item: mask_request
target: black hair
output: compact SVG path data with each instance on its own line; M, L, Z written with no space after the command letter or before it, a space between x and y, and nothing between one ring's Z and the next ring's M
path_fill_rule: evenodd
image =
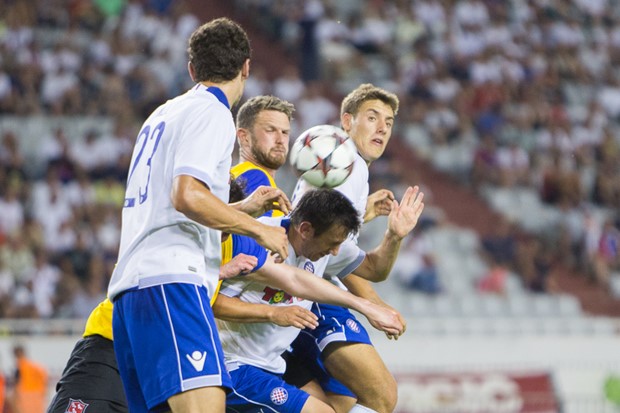
M319 236L336 224L340 225L347 230L347 234L356 234L361 224L360 218L356 210L349 199L338 191L331 189L318 189L308 191L303 195L298 204L291 214L291 222L294 226L304 221L309 222L313 227L315 236Z

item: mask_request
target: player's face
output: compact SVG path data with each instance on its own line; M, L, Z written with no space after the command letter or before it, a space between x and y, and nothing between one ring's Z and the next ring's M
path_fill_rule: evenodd
M347 232L340 224L334 224L332 227L318 236L312 236L304 240L302 247L302 255L311 260L311 261L315 261L329 254L337 255L340 245L345 241L348 236Z
M356 116L347 113L343 114L341 119L344 130L348 133L355 143L359 153L368 163L372 162L381 157L391 136L394 119L394 113L391 107L387 104L379 100L371 100L363 102Z
M252 155L259 164L270 169L279 169L286 161L289 145L290 122L287 115L281 112L272 110L266 110L258 113L254 126L250 132L250 150Z

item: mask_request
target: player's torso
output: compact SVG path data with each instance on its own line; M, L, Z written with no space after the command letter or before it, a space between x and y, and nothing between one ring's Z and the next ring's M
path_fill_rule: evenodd
M282 373L285 367L285 363L281 356L301 331L293 327L282 327L272 323L239 323L223 322L218 319L218 326L222 343L227 361L253 365L277 373ZM221 291L227 295L235 296L244 302L282 307L296 305L308 309L312 307L312 302L293 296L285 291L260 283L245 280L241 279L231 280L223 283ZM289 256L286 263L321 276L327 264L326 257L314 262L302 257L296 257L292 247L289 247Z
M210 273L218 274L220 262L220 233L197 223L175 209L171 199L172 186L175 176L190 175L206 183L213 194L224 201L228 201L228 183L235 129L230 112L210 93L204 90L192 90L159 107L145 122L137 138L129 171L122 219L123 221L119 254L119 262L110 286L111 296L125 289L136 286L140 280L154 277L173 278L177 275L186 275L206 283L205 274Z

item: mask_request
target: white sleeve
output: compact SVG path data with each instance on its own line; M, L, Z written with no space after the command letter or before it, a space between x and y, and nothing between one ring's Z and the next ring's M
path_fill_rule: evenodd
M344 278L358 268L365 258L366 252L359 248L354 240L348 237L341 245L337 256L330 255L328 261L325 271L326 275L334 276L341 279Z

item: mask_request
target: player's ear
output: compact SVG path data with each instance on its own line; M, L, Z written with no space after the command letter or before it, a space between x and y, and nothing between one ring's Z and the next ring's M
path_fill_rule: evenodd
M191 62L192 61L188 61L187 68L188 66L188 70L191 80L192 78L192 81L196 82L195 71L195 70Z
M300 234L304 240L311 238L314 234L314 230L310 222L306 221L302 221L300 225L299 226L299 230Z
M245 63L244 63L242 68L241 73L243 79L247 79L249 77L250 71L250 59L246 59Z
M346 112L341 115L341 123L342 129L346 131L347 132L351 129L352 119L353 119L353 115Z
M244 128L238 128L236 134L237 134L237 138L240 145L242 144L247 146L249 143L250 135L248 130Z

